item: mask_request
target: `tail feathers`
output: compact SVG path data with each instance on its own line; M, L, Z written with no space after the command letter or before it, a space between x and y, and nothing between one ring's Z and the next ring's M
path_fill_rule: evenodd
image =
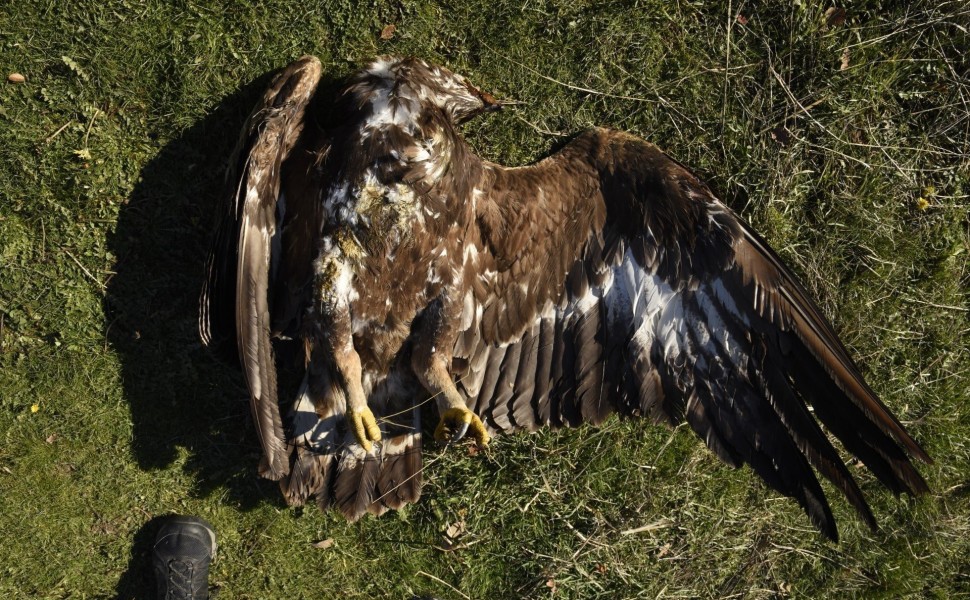
M389 509L396 510L419 499L422 485L421 451L420 434L408 433L387 438L375 444L373 454L363 455L356 444L340 458L333 486L333 496L336 507L350 522L356 521L366 513L381 515Z
M331 506L331 498L332 476L335 470L336 457L328 454L318 454L304 447L297 447L289 476L280 481L281 490L288 505L293 506L303 506L311 497L316 497L317 504L323 511Z
M348 451L344 452L339 461L333 489L333 497L336 507L348 521L354 522L367 513L377 497L377 482L380 472L380 463L375 456L366 454L355 442L348 440Z
M333 384L323 363L313 362L287 421L291 432L290 443L296 447L290 462L290 475L281 481L281 488L288 505L301 506L314 496L321 509L335 508L351 521L355 521L367 513L378 515L389 509L398 509L419 499L422 485L420 410L408 407L410 395L395 401L388 401L387 390L394 385L385 385L372 398L371 404L381 426L382 440L375 443L371 453L365 453L348 429L345 418L343 394Z
M280 481L280 486L288 506L302 506L314 496L321 511L335 507L352 523L367 513L379 515L390 509L398 510L420 498L422 483L421 439L419 434L402 434L376 443L372 453L367 454L352 440L347 440L345 447L337 453L322 454L305 447L299 447L295 453L289 476Z
M377 482L378 497L375 501L388 508L397 510L409 503L416 502L420 496L422 484L421 435L410 433L393 437L382 446L383 460Z

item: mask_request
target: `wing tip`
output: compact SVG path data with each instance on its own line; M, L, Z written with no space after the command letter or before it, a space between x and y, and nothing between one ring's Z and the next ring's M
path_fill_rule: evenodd
M261 458L259 463L258 470L259 475L264 478L269 480L281 482L290 474L290 468L289 461L285 457L278 454L264 454Z

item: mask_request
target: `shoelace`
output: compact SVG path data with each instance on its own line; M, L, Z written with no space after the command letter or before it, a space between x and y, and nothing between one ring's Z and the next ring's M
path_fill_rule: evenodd
M165 600L195 600L194 591L192 587L192 580L194 573L194 563L175 559L168 562L168 590Z

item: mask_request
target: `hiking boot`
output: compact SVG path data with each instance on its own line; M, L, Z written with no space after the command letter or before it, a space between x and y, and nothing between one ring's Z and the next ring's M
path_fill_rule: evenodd
M190 516L173 516L165 522L159 530L153 550L153 563L159 600L206 600L208 596L208 567L216 553L217 547L215 532L209 523L199 518Z

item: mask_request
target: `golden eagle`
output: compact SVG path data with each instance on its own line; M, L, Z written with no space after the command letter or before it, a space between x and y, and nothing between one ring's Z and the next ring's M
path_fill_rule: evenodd
M684 420L721 459L734 466L748 465L772 487L797 501L822 533L835 540L837 527L815 471L832 481L873 529L876 522L859 488L819 422L894 493L918 494L928 487L908 458L930 459L868 386L829 323L775 252L692 173L655 146L627 133L599 128L583 131L556 153L530 166L509 168L479 158L457 131L462 122L502 105L448 69L414 58L379 58L352 76L335 96L320 90L321 64L307 56L288 66L275 78L246 123L228 175L226 195L201 300L201 335L208 346L238 351L262 448L261 475L279 481L287 502L297 506L315 496L320 507L335 505L349 520L417 501L421 485L421 403L434 397L440 417L435 437L454 440L468 433L482 446L496 433L601 423L613 413L675 424ZM278 402L276 340L296 342L303 379L294 401Z

